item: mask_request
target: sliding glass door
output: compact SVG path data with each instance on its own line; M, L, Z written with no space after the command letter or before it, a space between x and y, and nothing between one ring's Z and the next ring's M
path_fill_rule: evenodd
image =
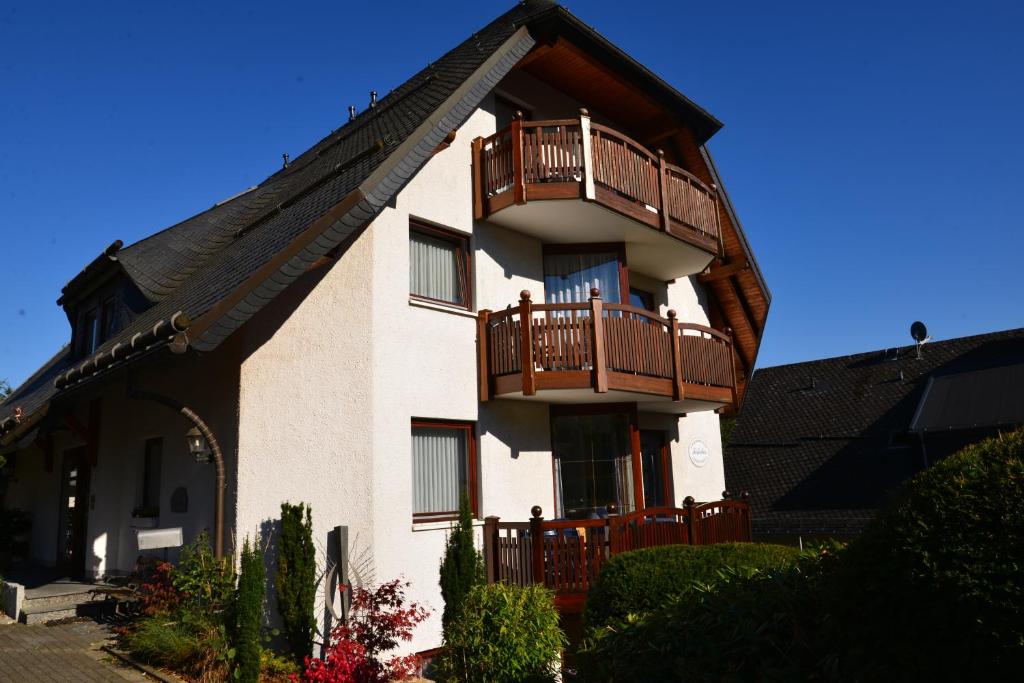
M544 274L545 302L550 303L581 303L589 300L591 288L599 288L603 302L621 303L624 263L624 258L621 252L615 250L615 245L596 251L590 251L581 246L578 251L569 251L574 245L565 245L556 250L550 249L544 253Z
M580 519L604 517L610 505L615 505L620 514L633 511L635 504L631 441L631 419L627 413L555 415L552 418L552 439L556 484L556 515L563 518Z

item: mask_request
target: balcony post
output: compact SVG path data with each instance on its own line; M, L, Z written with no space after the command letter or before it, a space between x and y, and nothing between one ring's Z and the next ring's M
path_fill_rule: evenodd
M522 379L522 388L524 396L531 396L536 394L536 385L532 321L532 310L531 293L527 290L522 290L519 310L520 322L520 359Z
M698 537L697 524L697 520L695 514L695 499L691 496L687 496L683 501L683 505L687 512L687 517L689 525L689 540L691 545L700 545Z
M607 513L605 518L606 530L606 537L608 545L607 552L604 557L606 560L621 552L621 540L618 526L616 523L618 516L615 504L609 504Z
M583 172L583 198L587 201L595 201L596 195L594 181L591 127L591 120L587 108L580 108L580 115L581 137L581 152L582 154L581 165Z
M673 309L668 310L669 326L669 330L671 341L671 352L673 372L673 401L682 401L685 395L682 366L681 351L681 341L679 325L677 318L677 312Z
M489 374L489 341L487 333L488 321L491 311L487 309L483 309L478 312L477 321L477 334L479 370L478 369L479 387L479 396L481 402L488 402L490 397Z
M592 383L596 393L608 393L607 361L605 351L605 337L603 329L603 305L598 288L591 288L590 310L592 333L592 364L593 370Z
M662 149L657 149L658 163L658 181L660 205L660 230L663 232L668 232L669 226L669 197L667 187L667 179L665 155Z
M472 140L472 164L473 186L473 216L474 220L481 220L484 218L483 177L482 169L483 163L483 138L478 136Z
M523 111L517 111L510 127L510 140L512 147L513 185L513 199L516 204L522 204L526 203L523 148Z
M544 562L545 556L542 510L540 506L536 505L531 508L530 530L532 558L532 568L533 582L536 584L545 584L545 571Z
M735 344L733 336L733 331L731 327L726 327L725 332L729 340L729 363L732 379L732 407L734 411L738 410L738 393L736 369L735 354Z
M498 583L500 578L499 574L497 561L500 542L498 526L500 517L495 516L486 516L484 522L483 547L486 580L488 584Z

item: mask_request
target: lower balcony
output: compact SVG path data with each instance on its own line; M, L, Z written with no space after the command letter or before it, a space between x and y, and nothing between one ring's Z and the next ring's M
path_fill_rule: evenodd
M678 414L735 405L735 378L732 336L702 325L679 322L671 310L668 319L634 306L602 302L596 288L587 303L533 304L525 290L518 306L495 312L484 310L478 314L478 339L481 401L497 397L571 404L637 402L643 410Z

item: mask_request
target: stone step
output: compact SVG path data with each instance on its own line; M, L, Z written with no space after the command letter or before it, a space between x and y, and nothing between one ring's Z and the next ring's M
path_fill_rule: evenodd
M94 594L88 591L76 591L60 594L53 594L35 597L37 596L26 595L23 604L23 611L31 610L39 612L48 609L58 609L72 607L82 604L91 602L95 599L102 600L102 595L94 599Z

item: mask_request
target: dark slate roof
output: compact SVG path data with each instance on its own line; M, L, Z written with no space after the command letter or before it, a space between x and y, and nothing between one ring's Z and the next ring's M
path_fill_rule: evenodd
M753 375L745 404L723 453L728 489L751 491L755 531L762 533L845 533L859 530L890 491L920 468L924 459L911 428L916 415L946 416L928 423L930 430L1010 427L1023 421L1019 380L1024 372L1024 328L928 343L919 360L913 346L761 369ZM949 397L925 398L926 388L946 385L999 394L986 399L987 411ZM942 400L942 407L932 408L931 400ZM969 424L965 423L963 411L970 410Z

